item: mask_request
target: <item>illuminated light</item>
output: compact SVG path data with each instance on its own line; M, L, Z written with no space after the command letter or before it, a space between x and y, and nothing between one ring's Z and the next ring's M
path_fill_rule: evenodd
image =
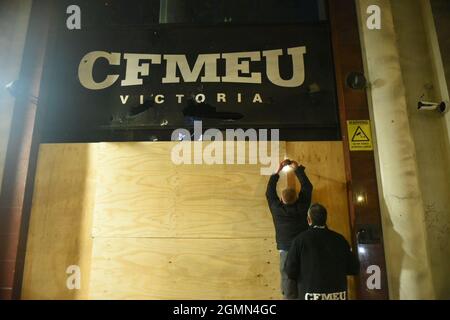
M362 247L359 247L358 250L359 254L366 254L366 249Z
M287 173L293 171L293 168L291 166L287 165L288 166L284 166L282 170L282 172Z
M358 195L356 199L358 203L363 203L365 201L365 197L362 195Z

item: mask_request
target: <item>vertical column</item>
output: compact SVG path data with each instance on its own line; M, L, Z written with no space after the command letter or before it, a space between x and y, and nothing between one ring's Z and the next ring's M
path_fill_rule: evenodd
M28 32L20 75L21 91L16 100L13 111L10 134L6 154L4 173L0 196L1 242L0 255L0 278L2 283L1 298L10 299L17 296L20 289L21 270L23 266L24 243L26 235L27 217L26 213L30 206L38 142L34 135L34 131L37 107L36 99L39 95L40 83L47 41L49 21L47 1L34 1L32 6Z
M0 30L2 30L0 37L0 68L1 72L0 81L0 181L2 180L3 174L5 156L11 123L12 117L12 112L15 100L5 88L8 84L19 77L20 69L31 10L31 0L23 0L17 1L10 0L4 1L0 4Z
M381 202L383 206L382 220L383 224L384 242L386 246L386 259L391 290L393 298L408 299L434 299L434 291L428 254L425 224L424 205L420 188L415 146L409 120L407 100L401 65L397 39L390 0L359 0L359 16L366 17L366 8L370 5L376 5L381 8L382 16L382 30L368 30L365 19L361 18L361 30L363 53L366 65L366 73L372 86L368 93L372 108L373 126L377 144L376 148L379 167Z
M365 90L354 90L346 85L346 77L352 72L358 72L363 73L362 55L358 31L358 26L356 10L354 0L342 0L336 1L330 0L329 4L332 39L335 64L337 88L347 176L348 198L353 239L356 244L360 238L357 248L361 267L359 279L356 283L357 287L357 299L388 299L388 294L384 250L381 234L381 225L380 210L374 156L373 151L363 151L351 152L348 139L347 120L369 120L369 110ZM378 276L380 277L381 289L370 289L367 285L367 281L370 275L366 269L371 266L377 266L381 272Z
M7 84L15 80L19 77L20 69L31 10L31 0L10 0L0 3L0 28L2 31L0 34L0 138L0 182L3 180L3 173L8 171L8 167L4 172L5 158L6 152L8 145L9 134L12 124L12 116L15 100L5 88ZM0 210L0 299L7 299L11 298L15 264L15 252L18 236L18 231L13 227L18 227L20 223L20 217L9 210ZM0 183L0 191L2 187Z

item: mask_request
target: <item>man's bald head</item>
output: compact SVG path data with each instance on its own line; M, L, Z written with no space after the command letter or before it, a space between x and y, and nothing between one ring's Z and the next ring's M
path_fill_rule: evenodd
M289 188L282 191L282 202L285 204L290 205L294 204L297 200L297 192L293 189Z

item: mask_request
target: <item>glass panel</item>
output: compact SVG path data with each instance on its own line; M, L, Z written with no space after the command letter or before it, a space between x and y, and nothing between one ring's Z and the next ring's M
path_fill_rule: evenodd
M233 23L252 23L257 24L314 22L326 20L325 0L188 0L161 0L160 5L160 23L177 23L200 24Z
M84 25L92 27L101 26L147 26L161 24L177 24L206 25L227 23L232 24L269 24L315 22L327 21L326 0L120 0L98 1L80 0L76 2L82 7Z

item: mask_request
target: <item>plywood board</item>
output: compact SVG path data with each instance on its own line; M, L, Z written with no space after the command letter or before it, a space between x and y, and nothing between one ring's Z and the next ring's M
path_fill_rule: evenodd
M264 194L269 177L260 175L260 165L187 165L175 166L170 159L171 143L116 143L118 144L101 144L98 170L99 184L94 215L94 236L161 237L235 238L252 237L266 237L273 234L273 225ZM342 147L342 142L319 142L299 143L287 143L286 155L297 160L308 167L307 172L315 186L314 199L330 206L331 211L337 211L338 215L330 216L330 222L334 225L341 222L341 214L347 214L346 189ZM286 178L281 178L279 184L279 191L286 186ZM337 228L348 233L342 225ZM280 153L280 158L284 158L284 154ZM349 224L346 217L344 224Z
M174 143L117 143L50 145L41 146L35 189L26 262L23 295L27 299L45 298L72 299L83 298L106 299L279 299L279 264L274 237L273 223L265 198L268 176L261 176L259 165L173 165L169 154ZM326 205L329 210L329 226L349 237L347 202L342 142L290 142L281 144L280 160L288 156L305 165L314 187L313 199ZM65 269L71 264L79 264L83 273L81 291L67 291ZM279 192L288 185L289 179L283 174L278 185ZM294 179L290 181L299 188L298 180Z
M348 203L347 198L347 187L345 173L344 158L342 142L288 142L286 146L286 152L288 157L304 165L307 173L314 186L312 201L321 203L327 208L328 214L328 226L332 229L344 235L348 241L351 241L350 235ZM297 180L296 185L298 191L300 188Z
M88 297L91 253L91 221L94 201L95 187L94 145L86 144L68 144L64 145L41 145L39 154L29 230L22 293L22 299L84 299ZM81 290L69 290L66 285L67 278L66 269L73 264L79 266L81 271Z
M264 237L273 235L272 221L265 197L265 193L268 176L261 176L260 165L174 165L170 157L174 143L109 143L99 145L98 182L93 233L95 237L115 236L140 237L158 237L235 238Z
M94 243L91 283L91 298L96 299L280 299L278 264L278 253L274 248L275 244L270 239L168 239L122 238L111 239L97 238Z
M175 215L176 181L175 165L170 162L170 150L166 144L160 143L103 143L98 145L98 155L97 159L98 181L96 193L96 204L94 214L93 236L107 235L126 236L126 235L160 237L166 235L173 236L175 228L174 213Z

